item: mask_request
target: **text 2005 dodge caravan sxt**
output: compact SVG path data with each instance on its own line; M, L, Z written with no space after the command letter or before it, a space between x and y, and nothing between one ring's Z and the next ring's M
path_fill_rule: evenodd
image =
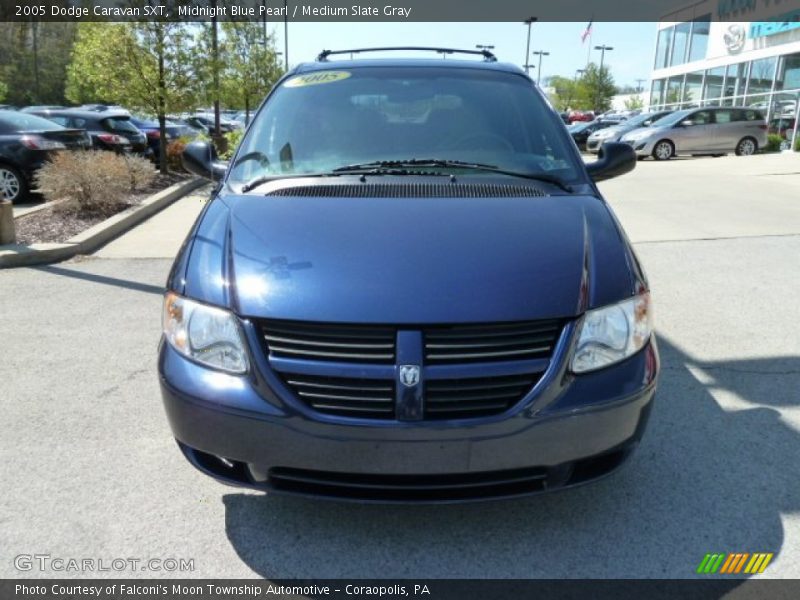
M491 54L465 59L361 59L335 62L326 51L315 63L297 66L278 83L254 118L229 166L215 161L204 142L192 143L183 156L188 169L221 181L174 262L165 296L159 370L166 412L182 452L195 467L222 482L269 491L365 501L440 502L508 497L573 486L606 475L624 462L642 436L654 396L659 365L647 279L618 222L593 182L630 171L637 161L629 145L606 144L597 163L585 165L559 118L530 79L518 67L497 63Z

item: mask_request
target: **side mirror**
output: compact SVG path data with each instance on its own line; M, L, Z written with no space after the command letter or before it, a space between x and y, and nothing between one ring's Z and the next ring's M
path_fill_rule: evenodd
M205 141L195 141L188 144L181 155L182 163L185 169L191 173L210 180L215 181L221 180L227 169L227 163L218 160L216 152L212 143Z
M600 147L597 160L586 165L589 174L593 181L597 182L613 178L624 174L634 169L637 163L637 157L635 152L630 144L615 142L607 142Z

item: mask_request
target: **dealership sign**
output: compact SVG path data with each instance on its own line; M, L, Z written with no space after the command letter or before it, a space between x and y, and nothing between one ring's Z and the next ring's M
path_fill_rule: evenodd
M800 10L781 16L783 17L794 17L793 21L788 19L781 21L754 22L750 24L749 34L751 38L756 38L770 36L800 28Z

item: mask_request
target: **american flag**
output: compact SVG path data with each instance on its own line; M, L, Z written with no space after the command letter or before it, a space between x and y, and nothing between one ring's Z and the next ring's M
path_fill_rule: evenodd
M593 20L590 20L586 28L583 32L581 36L581 42L584 43L587 37L591 36L591 30L593 22Z

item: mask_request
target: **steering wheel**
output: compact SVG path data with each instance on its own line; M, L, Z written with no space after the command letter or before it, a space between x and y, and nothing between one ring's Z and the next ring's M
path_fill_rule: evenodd
M514 151L512 144L505 138L499 135L488 132L478 132L468 134L462 137L448 145L449 149L454 149L473 150L477 149L481 150L489 148L506 150L510 152Z

